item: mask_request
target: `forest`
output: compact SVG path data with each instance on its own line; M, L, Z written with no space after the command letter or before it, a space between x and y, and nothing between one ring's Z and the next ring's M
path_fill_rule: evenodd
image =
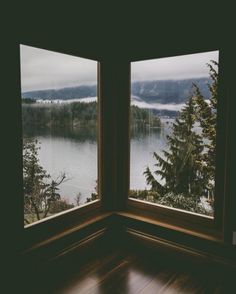
M88 103L82 102L78 102L55 104L57 103L43 104L37 103L33 100L29 98L23 98L22 101L22 117L23 127L31 126L40 127L62 127L66 126L75 127L85 126L95 127L97 123L97 102L92 102ZM136 128L145 127L161 127L161 122L158 116L156 116L152 110L142 109L136 106L131 106L131 126Z

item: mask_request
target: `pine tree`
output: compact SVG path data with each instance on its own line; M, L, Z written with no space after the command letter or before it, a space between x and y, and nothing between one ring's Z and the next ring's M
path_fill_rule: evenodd
M172 192L175 194L183 194L188 197L193 197L197 200L202 194L205 186L204 165L202 154L204 146L201 136L197 134L194 128L196 122L195 109L195 103L193 97L190 97L185 106L179 114L179 116L172 125L172 134L167 138L169 150L163 150L165 159L156 153L154 151L154 156L157 161L155 165L158 169L153 174L160 176L161 180L165 180L163 185L154 176L148 167L144 172L148 184L151 184L153 190L158 192L162 195L168 192Z
M212 60L211 64L207 64L210 70L210 76L212 83L208 85L211 95L208 104L202 95L197 85L194 85L194 97L196 105L196 112L197 120L201 127L202 131L202 135L204 139L204 146L205 150L204 154L205 168L205 173L208 179L207 187L208 193L211 199L213 198L214 190L215 175L216 159L216 135L217 113L217 107L218 85L218 73L217 69L218 67L218 63Z
M144 173L147 184L151 184L151 190L158 192L160 196L169 195L165 200L163 197L164 203L168 202L171 197L179 196L184 197L191 197L195 202L197 211L197 204L201 196L213 195L214 188L215 166L216 144L216 127L217 105L218 75L217 70L213 67L218 65L214 60L211 64L207 64L210 69L210 75L212 82L209 86L211 96L208 103L202 95L197 85L194 84L192 94L186 104L173 124L172 129L172 133L167 139L169 150L163 150L164 158L154 152L154 156L157 161L155 165L157 168L153 175L148 166ZM156 179L155 175L159 176L164 183ZM191 203L191 209L194 207Z

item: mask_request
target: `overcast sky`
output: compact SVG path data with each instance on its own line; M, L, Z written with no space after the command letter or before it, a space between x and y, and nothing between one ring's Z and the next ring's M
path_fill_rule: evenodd
M21 64L21 86L22 92L34 90L49 89L53 89L88 84L96 84L97 80L97 62L91 60L45 50L23 45L20 46ZM210 51L212 52L194 54L174 57L155 59L143 61L132 62L131 67L131 73L132 81L143 80L176 79L178 79L209 76L209 71L206 65L211 59L218 61L218 51Z
M83 84L97 84L97 62L91 60L45 50L23 45L20 45L21 67L21 88L22 92L34 90L48 89L52 89L75 86Z
M173 57L165 58L153 59L144 61L132 62L131 67L131 77L132 81L152 80L175 79L196 78L209 76L209 68L205 65L211 61L209 60L214 60L218 62L219 51L212 51L210 52L193 54Z

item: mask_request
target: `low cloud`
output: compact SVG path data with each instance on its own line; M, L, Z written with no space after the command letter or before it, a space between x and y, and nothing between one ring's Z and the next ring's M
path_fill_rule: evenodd
M153 103L151 104L143 101L131 100L131 105L137 106L137 107L141 108L150 109L163 110L180 111L185 105L184 103L178 104L167 104Z

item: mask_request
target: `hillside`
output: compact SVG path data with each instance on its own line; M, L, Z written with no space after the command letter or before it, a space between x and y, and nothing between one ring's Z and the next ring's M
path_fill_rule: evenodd
M63 99L65 100L78 98L91 97L97 96L97 89L96 85L92 85L88 86L86 85L82 85L80 86L74 87L70 87L58 89L52 89L33 91L23 92L22 94L22 98L43 99L52 99L50 100L59 99Z
M199 86L204 97L208 98L210 93L209 94L208 83L210 83L209 78L199 78L197 79L171 80L143 81L133 82L131 86L131 92L133 96L140 100L152 104L152 103L171 104L169 103L176 104L184 103L188 97L190 93L193 82ZM79 98L89 97L93 97L97 96L97 89L96 85L87 86L86 84L81 86L64 88L60 89L51 89L35 91L31 91L22 93L22 98L43 99L61 99L65 100Z
M132 83L131 88L131 93L134 95L140 97L144 101L148 103L156 103L167 104L171 103L175 104L184 103L190 94L191 88L193 83L197 84L201 90L204 97L209 98L210 95L208 87L208 83L210 83L210 78L199 78L197 79L171 80L147 81L140 82L136 82Z

